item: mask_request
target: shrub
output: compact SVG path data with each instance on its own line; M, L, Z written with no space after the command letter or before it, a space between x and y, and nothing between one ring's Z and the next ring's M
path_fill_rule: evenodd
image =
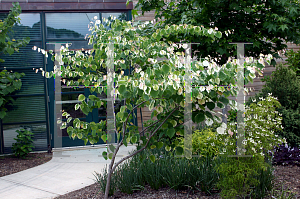
M298 108L300 103L300 79L297 78L296 73L292 70L285 67L281 64L280 64L276 66L276 70L272 72L271 76L266 76L262 81L266 82L262 89L260 93L256 94L254 98L257 100L261 97L267 97L268 93L272 93L272 96L276 97L282 106L289 109L289 108L294 109L294 110ZM250 97L246 104L248 106L252 103L253 97Z
M222 137L227 148L224 148L225 161L216 167L222 177L218 183L218 188L222 189L221 195L225 198L231 198L235 196L244 196L250 192L252 188L250 187L261 187L259 183L259 177L262 181L261 175L268 175L266 174L261 174L261 168L263 172L267 172L268 164L264 161L269 158L265 151L271 150L274 145L284 142L284 140L278 139L278 135L274 135L275 130L280 130L281 118L279 114L275 109L281 106L280 104L276 99L270 96L255 104L251 104L250 107L246 107L245 120L245 137L242 141L245 145L245 155L253 155L253 157L227 157L227 155L235 155L236 149L236 122L228 123L228 131L230 138L225 131L227 127L224 125L217 129L218 135L218 139Z
M272 190L274 186L273 187L273 182L275 178L275 177L273 174L274 169L272 166L272 162L271 158L267 158L266 161L268 163L267 170L261 169L258 170L258 174L254 176L258 181L258 183L252 190L252 196L254 196L254 198L265 198L268 192Z
M281 136L286 138L288 145L292 147L298 147L300 144L300 105L296 110L290 109L292 108L286 109L288 108L282 107L279 110L279 111L282 115L283 120L282 121L282 126L284 127L283 131L280 131L276 133Z
M222 146L222 142L216 138L216 132L213 132L212 129L208 128L201 131L197 130L193 132L192 138L193 154L199 155L204 157L205 159L208 155L213 157L216 156L219 152L219 147ZM184 140L182 137L180 145L183 146L184 146Z
M287 59L286 59L288 67L293 70L296 74L298 76L300 76L300 50L299 50L296 52L292 51L294 50L292 49L288 51L287 51L285 55L287 56Z
M261 92L250 98L246 103L248 106L252 103L257 103L263 97L268 96L268 93L272 93L273 96L276 97L282 106L275 109L282 115L283 121L282 120L283 131L275 132L282 137L286 138L288 145L292 147L300 145L300 122L299 118L300 106L300 79L298 79L295 72L281 64L276 66L276 70L272 73L271 77L267 77L262 81L267 81L263 88Z
M12 146L12 150L15 156L19 158L25 158L28 154L28 153L32 151L32 148L34 148L33 143L32 135L34 134L29 131L24 129L23 129L15 131L18 133L17 138L14 138L15 141L16 139L16 143L13 143Z

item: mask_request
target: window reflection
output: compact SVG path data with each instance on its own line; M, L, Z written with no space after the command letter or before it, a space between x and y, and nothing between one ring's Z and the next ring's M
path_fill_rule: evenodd
M38 13L23 13L19 15L20 21L20 23L19 24L15 24L13 28L13 32L10 32L9 35L10 38L19 39L25 38L26 37L30 37L31 40L36 39L41 39L41 33L40 14ZM0 15L0 19L3 20L7 17L7 14L5 13L1 13Z
M89 31L89 24L94 18L96 15L98 19L99 17L99 13L46 13L47 38L83 38L91 33L91 31Z

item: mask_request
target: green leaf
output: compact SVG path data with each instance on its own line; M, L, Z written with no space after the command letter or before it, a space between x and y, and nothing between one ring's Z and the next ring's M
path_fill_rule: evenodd
M155 161L155 156L154 155L150 155L149 157L152 162L154 163Z
M67 120L67 123L70 123L73 118L71 117L70 116Z
M14 49L12 48L7 48L7 52L11 55L14 53Z
M120 88L119 86L118 90L121 95L124 95L126 91L126 86L124 85L120 85Z
M150 96L153 98L157 98L159 93L159 90L156 91L152 89L150 92Z
M112 159L113 155L113 153L109 153L108 156L109 159Z
M213 115L208 111L205 111L205 115L211 119L213 119Z
M181 147L176 147L175 153L177 154L175 155L182 155L183 153L183 148Z
M220 32L216 32L215 36L220 39L222 37L222 33Z
M115 151L115 149L114 145L110 144L109 147L110 151L113 152Z
M81 93L78 97L79 102L80 101L84 101L85 100L85 96L82 94Z
M222 109L225 107L224 104L223 104L219 102L217 102L217 106Z
M131 141L133 144L137 142L137 136L133 136L132 138L131 136Z
M104 151L102 152L102 156L103 156L106 161L108 157L107 158L107 153L108 152Z
M103 134L101 137L101 138L105 143L107 139L107 138L106 134Z
M204 112L201 111L201 112L196 115L195 118L195 123L199 123L205 120L205 117Z
M171 70L170 66L165 64L165 65L162 66L162 70L165 75L169 74L170 70Z
M156 148L156 145L152 145L151 144L150 149L152 149Z
M170 146L166 146L165 149L166 151L170 151L171 149L171 147Z
M157 149L158 147L158 149L162 148L164 144L162 143L164 142L159 142L157 143L158 145Z
M151 120L152 118L157 116L158 112L154 109L151 114Z
M171 128L167 130L166 134L171 138L175 135L175 129L173 128Z
M206 106L211 110L213 110L215 107L215 103L211 102L206 102Z
M227 105L229 102L230 101L226 98L222 96L220 97L219 98L219 102L220 100L223 104Z
M0 119L3 119L5 117L6 113L5 111L0 111Z
M223 81L227 78L226 74L222 71L220 71L219 74L219 78L222 82Z
M149 103L149 108L150 112L154 107L155 103L155 100L151 100L150 105Z

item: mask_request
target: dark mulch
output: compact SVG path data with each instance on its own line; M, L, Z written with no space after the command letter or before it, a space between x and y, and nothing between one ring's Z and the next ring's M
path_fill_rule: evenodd
M7 175L9 175L15 173L34 167L45 163L51 160L52 158L52 153L49 153L46 152L42 153L31 153L25 158L27 159L20 159L16 157L12 156L0 156L0 177Z

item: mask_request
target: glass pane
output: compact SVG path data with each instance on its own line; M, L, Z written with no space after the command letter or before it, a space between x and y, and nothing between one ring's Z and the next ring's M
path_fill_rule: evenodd
M33 150L36 151L40 151L47 150L47 130L46 125L45 123L41 123L39 124L32 124L12 125L3 125L3 129L4 147L4 153L9 153L13 152L11 150L12 144L16 142L13 138L16 138L18 134L16 131L17 130L23 129L28 130L34 133L33 139L34 141L33 143L35 147Z
M15 32L11 32L10 34L10 38L19 39L25 38L26 37L30 37L31 41L33 39L41 39L41 31L40 14L38 13L23 13L19 15L20 20L20 24L15 24L13 30ZM7 17L7 14L3 14L5 13L1 14L0 15L0 19L3 20Z
M32 50L33 46L38 46L36 47L41 48L41 42L30 42L28 45L19 49L19 52L14 52L11 56L7 54L5 55L0 53L0 58L5 60L5 62L4 63L0 63L0 67L26 67L39 68L43 68L43 63L44 55L36 50L37 51Z
M101 117L105 117L107 116L106 112L106 108L102 105L99 109L98 107L98 116ZM115 114L119 112L120 110L121 105L121 101L118 99L116 99L114 104L115 108ZM103 91L101 94L97 94L97 97L103 100L106 100L107 97L105 93Z
M87 116L79 109L75 111L75 104L78 102L71 102L74 100L78 100L79 93L75 93L77 94L62 94L62 101L67 101L61 105L64 112L66 112L70 114L72 118L84 118ZM62 117L62 119L67 119L64 117ZM68 101L70 101L68 104L67 100Z
M15 99L11 106L7 106L8 111L6 116L4 117L3 122L4 123L12 123L25 122L44 121L46 120L45 101L45 97L43 96L33 96L31 97L19 97Z
M12 72L25 73L25 76L21 77L22 85L21 89L13 93L13 95L32 94L44 94L44 86L45 78L46 77L42 76L42 72L40 71L37 72L36 70L28 69L21 69L17 70L11 70Z
M84 39L86 35L91 33L91 31L89 31L89 23L94 20L93 19L96 15L99 19L99 13L47 13L45 14L46 18L47 34L47 38L57 38L55 39L64 38L80 38Z

